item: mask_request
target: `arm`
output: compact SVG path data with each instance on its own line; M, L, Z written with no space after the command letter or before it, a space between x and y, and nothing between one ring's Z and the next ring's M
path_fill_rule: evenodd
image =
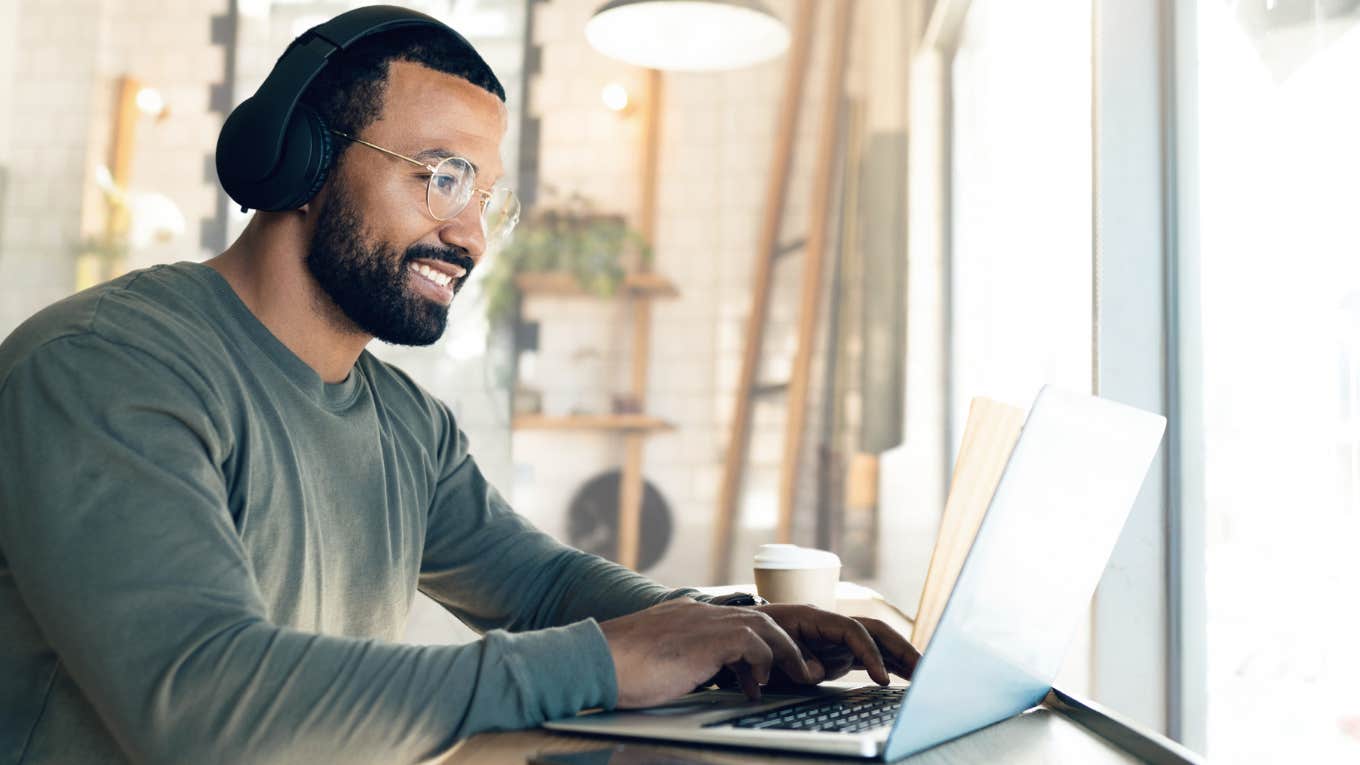
M597 626L590 622L522 635L494 632L467 646L419 647L308 633L271 624L229 509L221 470L230 450L227 425L203 383L134 349L89 335L55 341L20 363L0 384L0 544L19 593L42 634L123 749L137 762L410 762L433 756L459 738L484 730L525 727L590 706L612 706L616 694L610 654Z
M440 477L431 507L420 584L423 591L478 631L500 626L513 631L532 630L565 624L592 617L601 621L641 610L664 601L688 595L703 600L691 589L671 590L612 562L561 544L517 515L485 478L468 452L468 442L445 407L439 406L442 429L438 451Z
M808 652L809 661L784 626L828 651L838 650L833 667L842 673L858 658L877 682L888 682L887 670L870 633L856 620L803 606L775 607L769 614L754 608L729 608L706 604L691 590L670 591L624 568L557 543L513 513L468 457L466 439L441 405L443 431L438 456L442 467L430 513L421 578L422 589L467 623L482 630L494 624L529 630L591 616L598 618L611 655L618 707L638 707L664 703L689 692L725 667L732 670L745 692L755 699L775 666L796 683L814 684L825 677L823 666Z

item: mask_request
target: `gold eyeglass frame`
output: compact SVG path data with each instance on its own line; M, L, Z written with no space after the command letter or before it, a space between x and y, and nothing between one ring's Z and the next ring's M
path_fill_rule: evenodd
M358 143L388 155L405 161L423 168L432 174L427 182L426 205L428 213L436 220L445 221L454 219L466 209L467 202L457 211L447 217L441 217L434 214L430 202L434 179L438 173L437 166L452 159L458 159L468 164L475 176L476 172L470 161L465 158L454 155L444 158L436 166L385 148L334 129L329 129L329 132L353 142ZM485 215L494 192L474 185L471 190L481 196L479 213L485 226Z

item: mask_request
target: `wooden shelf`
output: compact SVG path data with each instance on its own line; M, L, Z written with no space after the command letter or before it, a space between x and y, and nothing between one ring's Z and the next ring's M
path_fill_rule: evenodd
M515 285L524 295L584 296L588 295L579 285L571 274L558 272L530 272L520 274L515 277ZM671 298L678 297L679 293L677 286L669 280L655 273L628 273L620 286L620 293L633 297L656 298Z
M606 414L604 415L575 415L559 416L537 415L520 415L513 419L513 430L591 430L645 432L658 432L674 430L674 425L659 418L641 414Z

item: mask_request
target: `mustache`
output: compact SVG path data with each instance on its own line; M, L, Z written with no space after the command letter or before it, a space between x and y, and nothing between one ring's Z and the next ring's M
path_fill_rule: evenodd
M467 251L461 248L448 249L434 247L426 245L417 245L408 248L405 254L405 261L410 262L415 260L424 259L444 262L460 266L470 275L476 264Z

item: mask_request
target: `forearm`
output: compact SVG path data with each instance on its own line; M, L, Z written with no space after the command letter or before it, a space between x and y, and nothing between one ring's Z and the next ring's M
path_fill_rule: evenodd
M421 588L467 624L481 631L500 627L512 631L535 630L592 618L601 621L640 610L670 599L696 593L688 589L669 589L650 579L604 559L564 546L509 512L499 512L486 527L478 530L478 555L456 567L427 568L421 578Z
M328 763L417 762L438 754L460 739L482 731L525 728L593 706L613 706L616 691L609 651L596 624L584 622L564 628L513 635L496 631L471 644L459 646L409 646L304 633L256 621L237 623L185 648L162 666L124 667L121 679L93 694L96 706L135 760L151 763L324 762Z
M611 561L566 547L555 562L558 572L552 581L547 600L550 607L544 617L547 624L562 624L588 617L603 621L636 612L677 597L692 596L702 600L697 591L691 588L671 589Z
M460 447L449 448L462 456L439 483L431 513L420 580L421 589L475 629L531 630L560 625L592 617L603 622L695 591L670 589L619 565L559 543L514 512Z

